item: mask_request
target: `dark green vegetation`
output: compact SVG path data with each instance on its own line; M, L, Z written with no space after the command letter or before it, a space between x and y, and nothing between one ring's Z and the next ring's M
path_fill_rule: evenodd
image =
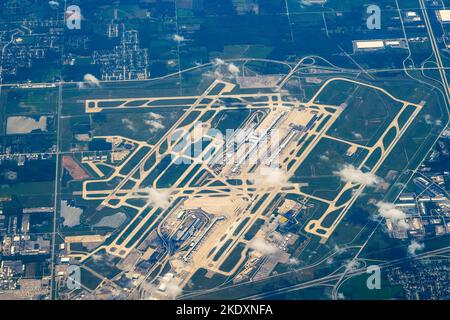
M400 299L404 298L404 294L403 289L400 285L391 285L386 277L382 277L380 282L381 284L381 289L369 290L366 283L367 279L369 275L367 273L362 275L352 277L344 282L342 286L340 287L340 291L345 299L356 300L369 300L396 299Z
M346 155L350 145L339 141L323 138L319 142L296 171L291 181L298 183L308 183L308 186L301 188L304 192L330 200L334 199L344 185L340 178L336 174L337 171L341 170L344 165L352 164L356 167L361 163L367 153L367 151L360 148L351 156Z
M335 64L353 68L354 64L341 52L353 53L352 39L394 39L403 37L397 16L390 3L377 2L384 13L383 23L386 27L379 30L368 30L365 24L367 3L363 1L333 1L324 6L309 4L294 0L253 1L249 3L241 1L226 0L194 1L143 1L108 2L89 0L78 3L83 13L82 30L66 30L61 18L63 6L52 7L46 2L23 2L19 8L0 3L1 21L13 27L22 19L43 19L59 21L62 31L55 34L53 40L65 50L49 49L44 59L33 59L32 68L19 68L18 73L7 77L5 81L52 81L59 78L69 81L80 81L87 72L100 78L101 66L92 64L94 51L111 51L120 41L115 37L108 37L105 30L108 23L124 24L126 30L137 30L139 37L139 47L148 49L148 67L153 77L159 77L210 62L213 58L232 59L246 58L295 61L299 57L310 54L322 56ZM362 52L351 57L361 67L401 67L402 60L407 56L406 50L394 49L367 53ZM73 57L73 64L61 64L63 50L65 55ZM281 64L274 73L287 72ZM425 50L418 48L416 53L425 57ZM177 34L181 37L179 43L173 36ZM257 71L268 72L264 67Z
M346 99L342 101L338 98L338 102L345 103L345 109L340 116L334 123L327 133L332 136L364 145L371 146L377 141L397 114L402 106L402 104L393 100L384 93L372 88L360 85L345 83L334 84L333 82L325 88L321 95L331 95L336 92L345 95ZM343 92L339 91L339 86L352 88ZM333 100L329 101L333 104Z
M232 241L232 239L227 239L227 240L220 248L216 253L214 256L213 261L217 261L222 255L224 251L228 248Z
M244 237L245 240L252 240L256 234L261 228L264 224L266 222L262 219L258 218L252 225L248 231L246 233Z
M236 265L241 258L242 253L245 248L245 243L239 242L235 247L229 254L225 260L219 268L222 271L226 272L230 272Z
M14 161L3 161L0 167L0 197L13 197L15 201L8 205L16 208L43 207L51 207L52 203L54 186L55 162L55 157L49 158L51 159L31 161L22 166L18 166Z

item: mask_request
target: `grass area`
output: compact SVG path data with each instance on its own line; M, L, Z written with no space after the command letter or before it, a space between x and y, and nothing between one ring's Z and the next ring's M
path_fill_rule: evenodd
M98 277L88 270L84 268L81 268L80 280L81 284L91 290L95 290L102 281L102 279Z
M322 104L339 106L349 100L349 98L358 90L358 85L347 81L332 81L322 90L314 102L317 103Z
M4 184L0 185L0 197L13 196L17 198L18 202L21 206L25 208L30 207L49 207L53 206L53 201L54 181L41 181L39 182L26 182L14 184Z
M229 254L225 260L219 268L222 271L226 272L230 272L237 264L241 258L243 250L244 250L246 246L245 243L239 242L235 247Z
M187 285L184 289L194 290L204 290L214 288L219 286L223 284L228 278L220 274L214 273L208 274L208 270L203 268L199 268L194 274L189 281Z
M175 108L165 109L164 108L135 110L124 112L107 111L93 115L93 134L98 136L111 135L121 135L139 141L146 141L152 144L157 142L163 135L184 113L183 108ZM162 127L153 125L152 124L155 120L151 115L156 114L163 118L157 121Z
M324 198L330 200L334 199L341 189L344 184L334 172L340 171L345 164L352 164L358 166L368 152L360 148L351 156L346 155L347 150L349 149L350 145L339 141L323 138L318 143L304 161L295 172L291 180L293 183L308 183L308 186L302 187L303 192Z
M250 114L250 110L228 110L230 111L224 110L226 111L220 111L215 117L212 122L212 127L218 129L225 136L228 130L234 130L238 128Z
M253 238L263 225L264 225L265 221L263 219L259 219L259 217L253 224L250 228L246 233L244 237L246 241L247 240L252 240Z
M232 239L227 239L227 240L216 253L213 258L213 261L217 261L222 255L224 251L228 248L232 241Z
M99 274L107 278L111 279L117 275L120 271L115 265L119 262L120 258L111 256L107 254L103 250L96 254L96 259L91 258L87 260L84 264Z
M367 280L370 274L364 274L352 277L344 282L339 291L345 299L356 300L375 300L398 299L402 299L404 296L403 287L396 285L390 285L388 279L384 276L382 271L381 274L381 281L380 279L381 289L374 289L370 290L367 286Z
M5 114L32 114L53 113L57 111L58 93L58 88L23 89L6 87L7 88L2 89L2 103L4 103L5 109Z
M339 117L333 124L327 133L332 136L364 145L373 146L397 114L402 106L402 104L393 100L382 92L372 88L360 85L355 88L353 93L348 96L345 109ZM325 92L328 88L327 86L324 90Z

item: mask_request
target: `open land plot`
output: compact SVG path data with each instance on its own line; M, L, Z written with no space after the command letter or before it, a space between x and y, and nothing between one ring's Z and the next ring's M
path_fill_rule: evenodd
M21 154L30 153L50 152L56 143L55 127L58 102L58 87L51 85L40 87L13 85L3 86L0 92L0 152L4 154L8 152ZM8 145L9 150L5 149Z
M351 145L344 142L323 138L296 171L291 181L296 182L304 182L309 184L301 189L306 193L330 200L334 199L344 185L336 174L343 167L350 164L358 167L367 155L368 151L362 147L355 150L351 150Z
M358 143L362 145L371 146L377 141L387 127L392 121L402 107L401 103L393 100L385 94L375 89L364 86L355 86L352 91L344 101L345 107L341 117L336 121L327 133L331 136Z
M45 114L54 113L57 111L58 95L58 88L55 86L45 88L41 88L22 86L23 87L9 86L2 88L1 95L1 104L4 105L4 114L12 115L23 114Z

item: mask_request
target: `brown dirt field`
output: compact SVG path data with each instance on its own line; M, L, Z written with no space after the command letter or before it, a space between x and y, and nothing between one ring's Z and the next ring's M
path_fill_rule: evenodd
M72 176L74 180L79 181L86 179L90 177L88 173L70 156L63 156L62 160L62 164L63 168L68 170L70 175Z

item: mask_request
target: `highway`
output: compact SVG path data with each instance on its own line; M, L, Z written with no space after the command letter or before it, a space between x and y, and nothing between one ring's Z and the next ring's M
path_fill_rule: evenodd
M285 287L279 289L275 289L256 294L246 295L238 298L241 300L257 300L269 298L275 295L289 292L299 290L324 284L328 284L337 281L345 275L346 278L361 275L367 273L367 267L362 268L356 268L345 272L335 273L336 271L326 276ZM407 257L377 264L381 270L401 264L410 261L422 260L450 252L450 246L418 254L414 257L409 256ZM203 299L208 295L213 293L217 295L218 292L222 291L224 292L223 296L226 297L226 290L230 288L235 288L248 285L248 283L243 283L234 285L202 291L190 294L186 294L180 297L181 300L198 298ZM286 273L277 275L258 281L259 282L271 281L272 282L278 278L287 277ZM288 272L294 274L300 272L301 270L314 267L330 257L327 257L313 265L304 267L301 269Z

